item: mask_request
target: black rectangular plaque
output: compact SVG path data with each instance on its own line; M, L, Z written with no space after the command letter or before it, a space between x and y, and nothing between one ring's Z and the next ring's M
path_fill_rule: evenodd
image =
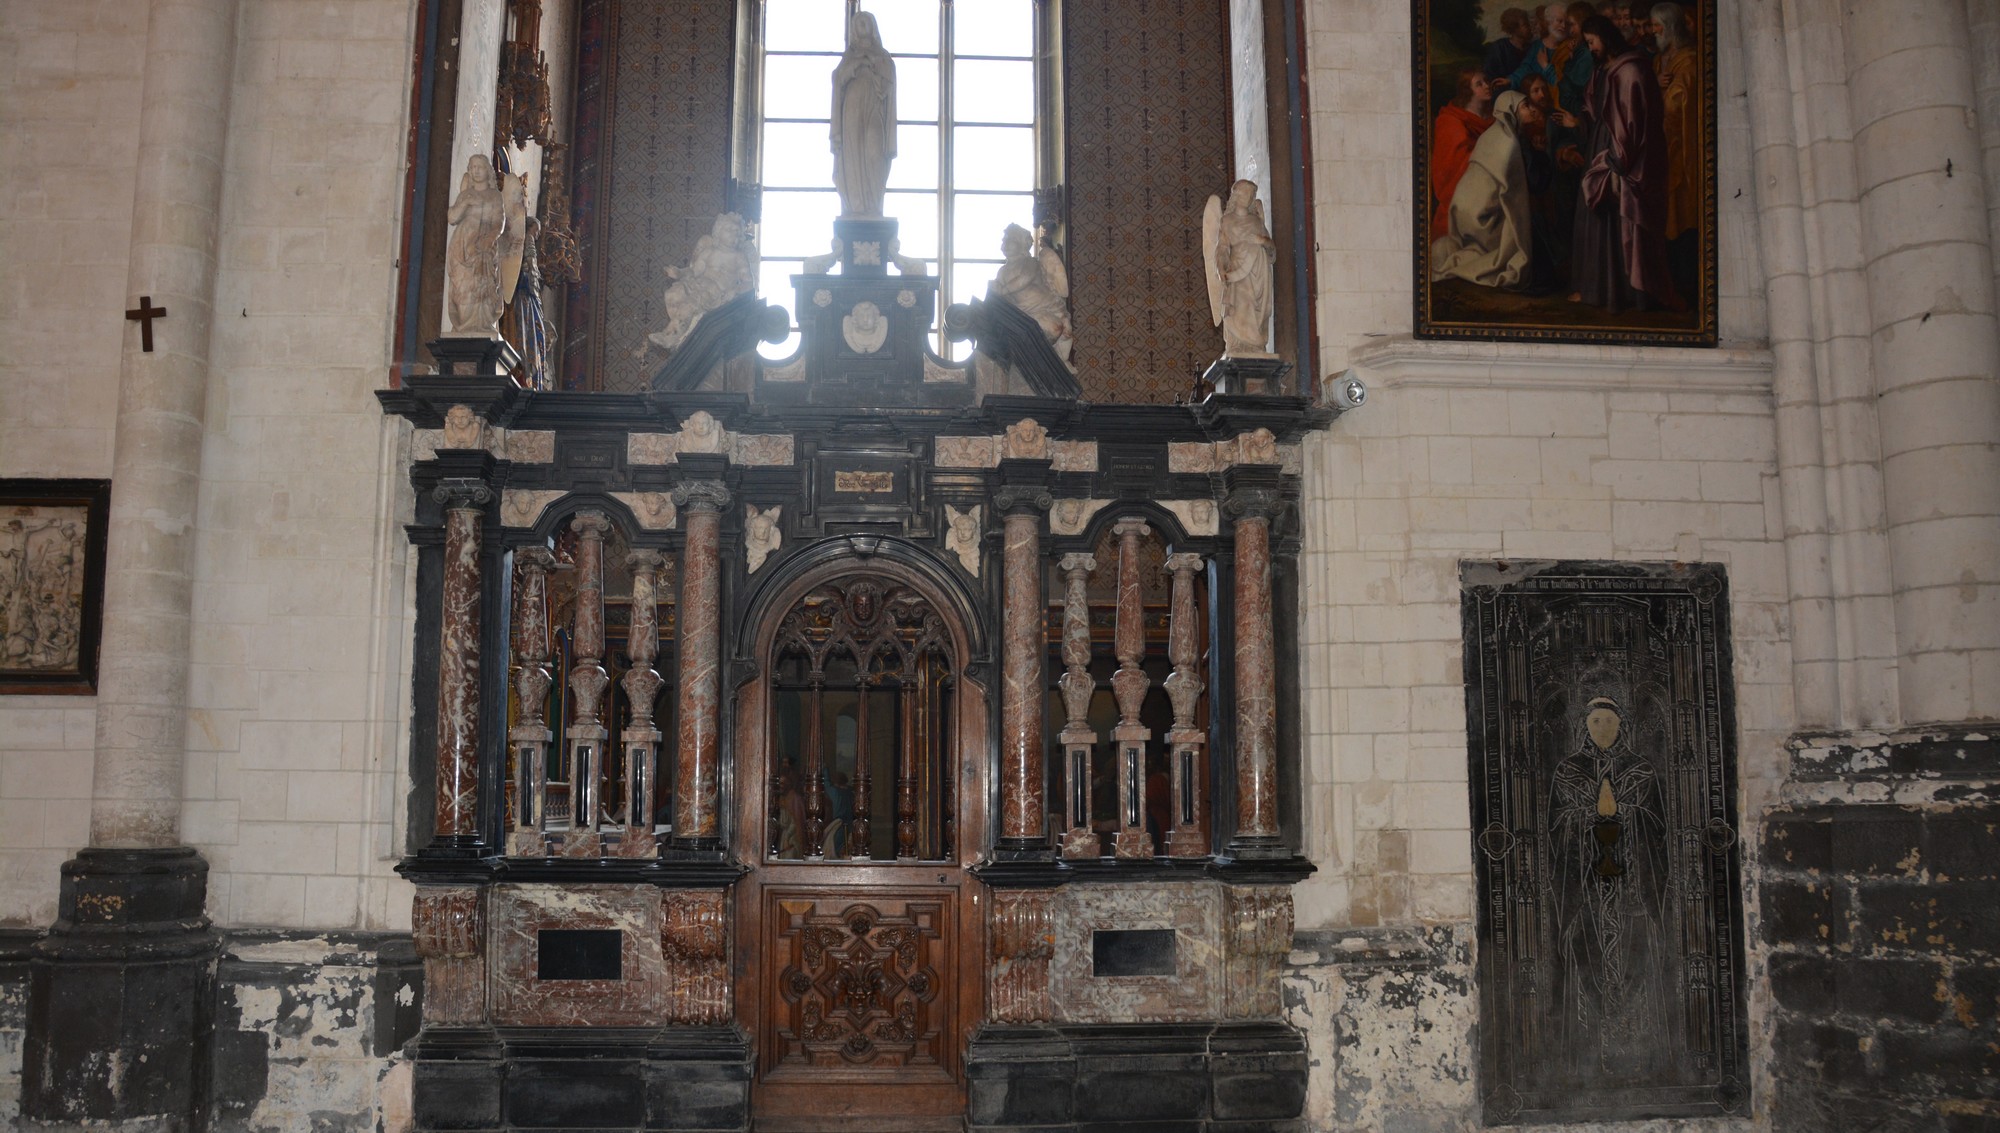
M1172 929L1139 929L1135 930L1097 930L1092 934L1093 977L1170 976L1177 974L1176 953L1176 931Z
M1472 826L1478 899L1481 1090L1486 1124L1741 1114L1749 1112L1727 574L1719 564L1515 561L1461 564Z
M539 931L537 945L537 979L542 981L565 980L621 980L623 932L615 929L544 929Z

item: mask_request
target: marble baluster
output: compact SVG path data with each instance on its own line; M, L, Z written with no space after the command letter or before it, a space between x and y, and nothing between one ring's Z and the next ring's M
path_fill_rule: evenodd
M476 480L447 480L433 492L445 510L445 537L439 660L434 834L438 836L471 841L478 833L478 744L481 577L481 522L492 491Z
M1117 600L1114 645L1119 667L1110 679L1121 716L1112 733L1118 755L1119 829L1115 837L1114 854L1120 860L1143 860L1154 856L1153 840L1145 826L1146 748L1151 732L1140 722L1140 712L1150 681L1142 667L1144 652L1143 598L1138 573L1139 544L1150 528L1140 520L1126 519L1114 524L1113 533L1118 540Z
M596 857L601 849L599 830L604 746L609 734L601 718L602 699L610 679L604 666L603 539L612 526L603 512L588 510L578 513L569 526L578 537L574 556L577 579L571 638L576 659L569 678L575 701L575 721L566 731L569 751L571 825L562 842L561 855L567 857Z
M1003 513L1003 606L1001 644L1001 850L1016 854L1040 853L1045 845L1046 786L1043 723L1045 700L1043 675L1046 612L1042 600L1041 515L1053 504L1045 487L1011 485L995 493L995 504Z
M806 737L804 853L809 858L821 858L828 806L825 784L823 703L825 679L823 671L816 669L809 677L808 733Z
M901 721L897 784L897 854L900 859L914 859L917 855L917 791L916 680L914 674L906 671L900 682L899 695Z
M847 852L849 858L871 858L872 818L872 779L869 769L869 756L871 743L869 710L871 686L868 665L864 663L859 670L856 707L856 733Z
M1065 581L1065 592L1062 649L1065 671L1059 682L1067 720L1060 736L1065 759L1066 803L1069 828L1062 841L1062 855L1069 860L1102 857L1102 840L1092 827L1092 755L1098 736L1087 720L1095 683L1089 672L1091 645L1086 579L1089 572L1097 568L1094 556L1071 552L1058 563Z
M682 591L677 613L680 627L680 678L678 688L678 740L672 841L680 848L720 852L718 805L721 709L720 694L720 514L731 498L727 486L716 480L696 480L675 485L672 496L684 523L685 541L681 563Z
M1197 668L1197 633L1194 576L1203 566L1200 555L1184 552L1168 556L1164 564L1172 579L1168 653L1174 669L1163 683L1173 709L1173 724L1167 736L1170 754L1172 826L1167 836L1167 855L1174 857L1198 857L1207 853L1207 841L1203 834L1205 807L1201 785L1201 754L1206 735L1196 724L1195 714L1205 688Z
M657 617L659 576L665 565L665 557L658 551L641 549L630 553L626 562L634 575L627 651L632 665L622 681L631 711L630 724L622 731L625 762L626 823L617 851L619 857L640 858L655 856L658 847L654 831L654 770L662 736L653 719L654 703L664 680L653 666L658 654Z
M520 720L508 733L515 760L515 813L508 849L509 856L539 857L547 854L546 763L554 734L545 717L548 693L552 684L547 601L547 576L559 566L553 553L545 546L528 546L514 552L515 590L514 652Z
M1232 853L1254 856L1282 853L1277 806L1277 733L1275 652L1271 583L1271 522L1282 502L1275 489L1244 488L1231 493L1225 505L1234 519L1234 582L1233 603L1235 650L1237 831L1232 841Z

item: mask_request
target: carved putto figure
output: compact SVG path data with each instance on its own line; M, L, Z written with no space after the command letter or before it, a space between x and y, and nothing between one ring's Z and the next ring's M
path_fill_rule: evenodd
M1068 363L1072 346L1070 314L1067 301L1069 286L1066 270L1059 255L1044 241L1039 241L1021 226L1010 224L1005 231L1001 245L1005 261L989 289L989 296L1003 298L1036 321L1059 357Z
M715 418L704 410L696 410L685 419L677 436L676 452L709 454L727 452L728 440L726 431Z
M1051 449L1046 429L1032 418L1023 418L1005 429L1002 442L1003 457L1010 459L1050 459Z
M1226 206L1219 197L1210 196L1203 215L1203 249L1212 319L1223 331L1225 357L1274 357L1266 350L1271 319L1275 246L1266 225L1255 182L1239 179L1230 189Z
M980 536L982 507L975 505L962 509L947 505L945 509L947 524L945 548L956 555L967 572L976 578L980 573Z
M453 333L496 336L503 300L498 259L498 243L505 226L505 202L489 157L481 153L470 156L458 194L449 207L448 220L453 226L448 249L450 269L448 302Z
M471 450L484 448L486 422L465 404L453 404L447 411L444 417L440 447L447 449Z
M847 47L833 74L830 143L834 159L834 184L841 201L842 217L881 217L890 166L896 152L896 78L893 60L882 44L873 14L855 13L849 24Z
M754 505L746 505L745 542L748 572L753 574L759 570L768 556L780 546L783 537L778 526L782 504L760 509Z
M858 303L842 321L843 338L849 349L859 354L871 354L880 350L886 342L889 326L879 307L873 303L865 300Z
M683 342L703 315L754 289L760 255L741 216L732 212L717 216L710 233L701 237L686 267L667 267L666 274L674 281L664 292L667 326L649 335L647 342L671 350ZM643 358L649 346L643 344L636 355Z

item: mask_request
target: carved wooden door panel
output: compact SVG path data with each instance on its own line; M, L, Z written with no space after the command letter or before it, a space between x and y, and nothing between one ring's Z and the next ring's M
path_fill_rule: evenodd
M982 689L961 677L964 637L921 589L877 570L801 586L775 613L759 644L769 664L738 700L741 780L758 785L740 796L738 848L743 861L757 863L739 889L736 968L739 1012L757 1042L753 1108L759 1130L906 1130L954 1127L966 1105L962 1063L966 1039L982 1008L976 885L960 869L984 834L983 783L974 761L960 758L986 731Z

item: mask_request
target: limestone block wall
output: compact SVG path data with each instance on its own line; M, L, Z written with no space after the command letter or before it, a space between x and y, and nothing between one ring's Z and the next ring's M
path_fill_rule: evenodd
M385 422L372 395L388 376L415 6L398 0L307 6L272 0L239 3L197 539L182 837L211 861L209 914L222 925L406 928L407 888L391 874L407 721L408 590L399 422ZM57 5L10 3L0 24L0 132L19 159L0 164L0 426L0 476L109 476L121 352L138 348L126 284L148 5L107 1ZM88 840L95 711L89 697L0 698L0 923L45 927L53 919L60 864Z
M121 314L134 304L125 289L146 25L146 8L116 0L87 0L73 5L6 4L0 27L0 144L11 157L0 165L0 352L0 478L108 477L121 352L139 333ZM89 697L0 697L0 923L45 925L53 918L59 865L88 838L95 708Z

